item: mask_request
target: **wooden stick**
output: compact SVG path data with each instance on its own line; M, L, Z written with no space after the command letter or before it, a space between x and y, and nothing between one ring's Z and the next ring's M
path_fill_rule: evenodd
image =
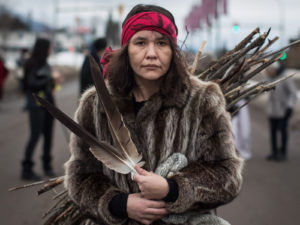
M240 64L233 67L231 71L229 71L229 74L221 80L221 84L229 83L229 85L231 81L235 79L233 78L239 77L243 72L244 74L245 62L246 64L245 57Z
M27 184L22 186L14 187L11 188L7 191L13 191L21 189L30 187L39 185L50 182L54 181L58 179L64 178L64 176L59 176L61 177L52 178L47 180L43 180L33 183Z
M266 82L260 82L258 83L254 85L253 85L245 90L242 91L238 93L234 93L234 96L231 96L231 100L230 102L228 101L227 100L228 104L228 105L232 103L233 102L237 103L234 101L238 98L240 97L238 96L244 96L248 97L250 94L251 92L252 94L252 90L257 89L255 88L260 87L266 84L264 83Z
M235 94L235 93L240 91L242 88L242 86L238 86L238 87L225 94L224 97L227 98L225 99L230 98L231 95Z
M297 40L289 44L274 52L272 52L262 57L265 58L270 57L279 53L282 52L288 48L292 46L300 43L300 39L298 40Z
M47 210L44 214L42 218L44 218L50 214L55 210L58 205L62 203L63 204L68 201L68 195L65 196L60 199Z
M69 205L68 201L64 206L64 207L59 208L54 214L53 212L53 216L52 214L45 222L44 225L54 225L57 217L65 210L65 207L68 207L68 203Z
M264 64L256 69L252 72L245 76L242 80L242 82L245 82L252 78L258 73L264 69L268 66L270 65L281 58L283 54L279 54L281 55L276 55L269 60Z
M260 95L262 93L258 93L252 96L243 104L234 111L231 115L233 116L242 108L247 105L254 99Z
M216 71L222 66L224 65L234 57L239 54L244 47L252 40L253 36L259 33L259 28L257 28L254 30L245 38L232 50L226 53L214 64L206 70L200 74L199 73L198 78L203 80L207 80L207 75L212 74Z
M242 99L246 98L247 96L252 95L258 93L262 93L264 90L265 89L261 86L259 86L249 92L242 95L239 95L238 98L237 98L225 107L228 109L229 109L239 101Z
M54 221L55 222L59 220L63 217L65 217L68 212L71 211L73 206L72 205L70 206L64 211L59 215L58 215Z
M198 65L200 57L203 51L204 47L206 43L206 40L204 40L201 45L194 59L191 71L191 74L194 74Z
M59 178L61 179L58 179L50 183L45 184L44 187L39 190L38 190L37 194L40 195L48 191L49 190L53 189L55 187L63 182L64 178Z
M280 38L277 36L271 40L268 41L268 44L259 51L253 55L251 57L248 61L250 61L250 62L254 60L254 59L258 57L267 49Z
M200 78L198 79L206 80L207 76L217 70L238 54L241 52L239 51L235 51L237 52L232 52L232 54L220 57L222 58L220 59L207 69L196 77Z
M266 88L270 89L274 88L277 84L286 80L294 76L296 73L291 73L293 74L288 75L276 80L276 81L270 83L266 85Z
M252 40L253 36L257 34L258 32L259 34L259 29L258 27L256 28L246 37L237 45L236 45L234 49L226 53L225 56L229 54L233 54L232 53L242 49L243 48Z
M67 193L67 190L64 190L62 191L53 197L52 200L54 200L60 197L66 193Z
M261 71L271 64L278 60L281 56L282 55L275 55L264 64L259 67L247 75L242 79L238 82L232 84L227 90L228 91L232 90L239 86L241 83L245 83L250 79L254 77L256 75Z
M296 74L297 73L294 73L279 79L273 82L269 83L265 85L256 86L255 89L251 89L251 90L244 93L238 96L238 98L237 98L229 104L228 104L226 108L228 109L230 108L239 101L244 98L251 95L256 94L261 94L263 92L268 91L273 89L276 85L277 84L284 81L284 80L288 79Z
M186 27L186 32L187 32L186 36L180 48L182 50L183 47L188 37L190 32L188 30L186 25L185 29Z
M66 225L78 225L83 223L81 223L85 218L86 220L86 216L85 216L79 212L74 216L72 216L74 217L70 219L70 222L65 224Z
M265 40L267 34L265 33L261 35L256 39L249 45L243 49L242 49L240 53L234 57L223 66L214 73L209 79L209 80L213 80L218 78L220 74L227 70L235 61L242 57L248 52L254 48L263 44Z

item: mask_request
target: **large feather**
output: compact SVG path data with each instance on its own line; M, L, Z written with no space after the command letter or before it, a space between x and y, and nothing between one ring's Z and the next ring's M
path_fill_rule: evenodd
M92 135L77 123L64 113L52 104L36 95L35 97L40 104L47 109L47 110L53 117L57 119L68 128L75 134L84 140L90 147L90 151L95 157L109 168L116 171L116 172L124 174L128 174L129 172L134 171L134 167L130 161L122 155L120 151L111 145L103 141L99 141Z
M143 162L141 162L142 156L139 154L135 145L131 138L130 133L124 123L122 116L116 106L112 100L110 95L107 89L100 69L93 57L90 55L89 57L91 72L98 95L103 107L106 114L112 136L123 158L126 162L130 163L132 172L136 172L134 168L135 164L143 165Z

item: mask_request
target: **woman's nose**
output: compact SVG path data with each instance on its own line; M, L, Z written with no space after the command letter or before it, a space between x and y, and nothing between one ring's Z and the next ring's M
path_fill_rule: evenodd
M146 56L147 59L155 59L157 57L156 52L155 45L151 43L152 44L149 44L147 49Z

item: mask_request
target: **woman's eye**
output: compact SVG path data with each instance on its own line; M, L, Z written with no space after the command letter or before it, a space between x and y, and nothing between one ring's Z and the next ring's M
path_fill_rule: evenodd
M168 43L165 41L159 41L157 44L160 46L166 46Z
M139 41L135 43L135 44L139 46L142 46L146 43L143 41Z

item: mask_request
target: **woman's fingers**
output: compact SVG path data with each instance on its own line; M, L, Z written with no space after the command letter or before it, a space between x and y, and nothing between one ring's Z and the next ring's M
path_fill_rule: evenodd
M143 197L149 199L155 199L157 200L162 199L168 194L169 188L168 181L167 183L166 179L158 175L151 172L149 172L137 166L135 166L137 172L135 174L133 178L134 181L137 182L139 189L140 190Z
M137 182L138 183L142 181L143 177L143 176L147 175L148 172L137 165L135 166L136 172L133 177L133 180Z
M147 210L147 214L150 215L159 216L163 216L168 214L168 210L164 208L148 208Z
M166 209L165 208L165 202L161 201L147 200L149 199L142 198L140 193L135 193L137 194L129 194L127 204L127 211L129 218L140 221L144 219L148 219L153 221L161 218L168 213Z
M135 174L134 172L133 181L134 181L138 183L140 182L141 177L142 176L138 174L138 172L136 172Z
M165 203L161 201L155 201L149 200L148 204L147 205L147 209L145 209L144 218L149 219L155 220L159 219L168 214L168 210L165 207Z
M158 209L161 208L165 208L166 204L164 201L157 201L149 200L148 204L147 205L148 208L154 208Z
M145 176L148 175L149 172L145 170L137 165L136 164L135 168L137 172L141 175Z
M153 208L149 208L145 210L147 211L143 214L143 216L142 220L152 221L149 223L153 223L151 222L158 220L162 218L168 214L168 211L164 208L157 208L159 209Z

